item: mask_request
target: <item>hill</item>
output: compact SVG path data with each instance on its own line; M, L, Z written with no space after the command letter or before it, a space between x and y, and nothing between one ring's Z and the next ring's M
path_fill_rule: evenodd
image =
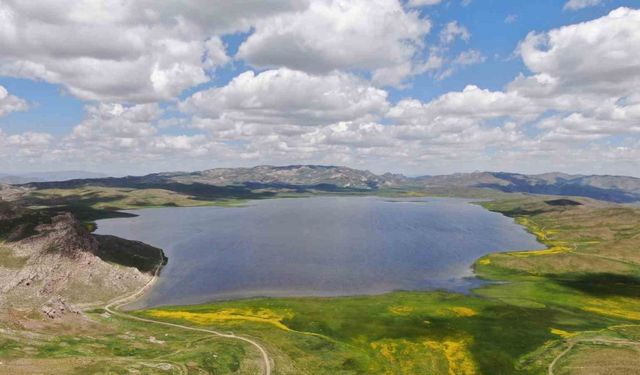
M0 202L0 317L15 311L40 311L50 318L58 318L75 311L78 304L105 302L115 297L139 289L149 281L164 258L162 250L141 243L108 236L94 236L71 213L29 209L7 202Z
M68 189L90 186L96 186L116 188L161 189L193 196L203 199L234 198L261 198L284 192L374 192L387 189L394 189L453 192L462 189L481 189L487 191L531 193L536 194L580 196L620 203L640 202L640 179L635 177L599 175L574 175L559 173L550 173L534 175L500 172L480 172L433 176L410 177L389 173L378 175L368 171L339 166L301 165L285 166L259 166L251 168L222 168L193 172L156 173L143 176L130 176L119 178L102 178L82 179L54 182L37 182L24 185L29 188L42 189Z
M36 172L27 173L13 174L0 173L0 183L11 184L23 184L32 182L61 181L74 179L93 178L101 178L108 177L107 175L100 173L73 170L69 171Z

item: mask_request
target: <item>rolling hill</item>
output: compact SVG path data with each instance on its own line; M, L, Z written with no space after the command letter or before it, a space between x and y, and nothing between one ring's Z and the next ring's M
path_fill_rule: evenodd
M371 192L386 189L409 189L413 190L450 189L481 189L504 192L513 192L539 194L580 196L620 203L640 202L640 178L621 176L597 175L573 175L561 173L550 173L534 175L500 172L480 172L445 175L412 177L389 173L378 175L368 171L339 166L303 165L291 165L289 166L258 166L251 168L223 168L192 172L155 173L143 176L130 176L119 178L97 178L50 182L34 182L24 186L37 189L66 189L87 186L98 186L124 188L158 188L207 198L225 196L237 198L250 198L280 192L308 192L312 191L333 192Z

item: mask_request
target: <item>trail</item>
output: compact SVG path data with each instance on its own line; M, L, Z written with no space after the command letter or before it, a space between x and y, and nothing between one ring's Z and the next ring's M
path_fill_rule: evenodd
M640 342L632 341L628 340L610 339L604 339L592 338L592 339L570 340L568 347L557 356L553 360L549 365L548 370L548 375L554 375L554 368L558 361L563 357L570 351L571 351L576 344L581 343L588 343L620 345L632 345L636 346L640 345Z
M242 341L251 345L259 351L262 357L263 363L263 368L262 375L271 375L271 361L266 350L257 342L249 338L238 336L232 333L228 334L208 329L198 328L172 323L143 318L120 311L119 308L137 299L153 286L157 280L162 265L158 265L152 279L139 290L131 295L118 298L109 302L104 308L108 312L113 315L128 319L176 328L192 331L208 333L218 337Z

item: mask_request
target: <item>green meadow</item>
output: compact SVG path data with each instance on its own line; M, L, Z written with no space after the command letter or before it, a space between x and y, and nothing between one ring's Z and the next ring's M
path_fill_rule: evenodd
M197 327L208 328L252 338L264 346L273 362L273 374L575 374L629 374L640 365L640 209L585 199L558 200L546 197L519 197L479 203L488 209L509 216L525 227L548 247L544 250L496 253L477 260L474 271L488 282L468 295L443 292L396 292L382 295L332 298L278 298L239 300L189 306L172 306L133 312L136 316ZM253 348L238 341L108 315L101 309L88 314L89 322L61 336L58 328L44 327L32 331L46 339L1 335L0 358L11 365L19 358L31 357L25 365L41 366L47 363L61 363L68 373L127 373L133 368L137 373L216 374L254 374L259 372L259 353Z

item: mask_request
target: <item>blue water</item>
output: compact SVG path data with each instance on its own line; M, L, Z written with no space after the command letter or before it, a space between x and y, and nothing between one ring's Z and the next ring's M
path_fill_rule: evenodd
M156 285L135 307L196 303L213 300L265 296L327 296L381 293L396 290L446 289L460 292L478 284L469 267L480 256L497 251L539 249L544 247L511 219L484 209L465 200L433 198L406 201L367 197L315 197L255 201L241 208L202 207L188 208L156 208L131 211L139 217L100 220L97 232L144 242L164 249L169 260Z

